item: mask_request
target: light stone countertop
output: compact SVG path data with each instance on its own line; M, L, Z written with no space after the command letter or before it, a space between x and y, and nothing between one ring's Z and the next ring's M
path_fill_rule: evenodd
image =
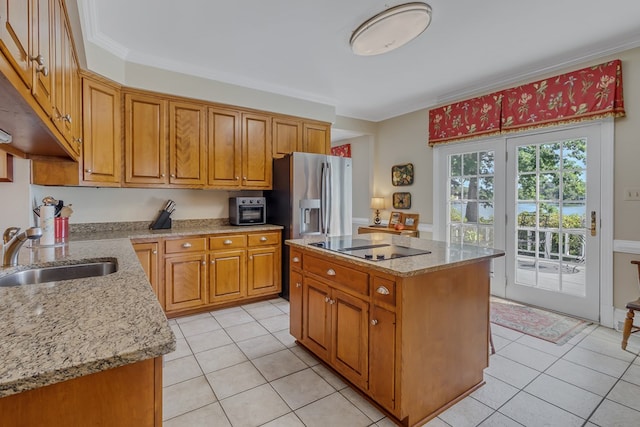
M504 256L504 251L494 249L468 245L447 244L446 242L411 237L392 235L385 233L372 233L350 236L335 237L329 239L350 239L367 240L371 244L386 243L431 251L432 253L378 261L369 260L309 245L309 243L324 241L322 236L313 236L300 239L288 240L284 243L293 247L299 247L328 257L347 262L400 277L407 277L419 275L430 272L473 263L488 259Z
M20 254L21 264L28 263L29 267L77 263L87 259L98 260L117 259L118 271L106 276L0 288L0 397L17 393L85 375L163 355L175 350L175 337L128 239L103 240L71 242L65 246L33 249L23 248ZM0 270L0 276L28 267L22 264L15 268Z

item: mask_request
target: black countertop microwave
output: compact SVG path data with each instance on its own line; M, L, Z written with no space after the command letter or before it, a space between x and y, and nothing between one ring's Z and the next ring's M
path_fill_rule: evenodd
M265 197L233 197L229 199L229 220L231 225L247 225L266 224L266 204Z

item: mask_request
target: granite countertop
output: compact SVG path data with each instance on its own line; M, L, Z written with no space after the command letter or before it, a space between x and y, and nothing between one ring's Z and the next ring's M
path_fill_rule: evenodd
M75 241L58 247L22 248L19 259L21 266L0 270L0 276L31 267L75 263L88 259L97 260L116 259L119 270L106 276L0 288L0 397L6 396L85 375L159 356L175 350L175 337L140 264L129 239Z
M300 239L286 240L286 245L303 248L311 252L315 252L324 256L366 267L370 269L392 274L401 277L408 277L477 262L488 259L504 256L504 251L494 249L468 245L449 244L445 242L404 236L398 236L385 233L372 233L353 236L345 236L330 238L328 239L351 239L366 240L372 244L392 244L431 251L432 253L378 261L368 260L318 247L308 244L326 240L321 236L311 236Z

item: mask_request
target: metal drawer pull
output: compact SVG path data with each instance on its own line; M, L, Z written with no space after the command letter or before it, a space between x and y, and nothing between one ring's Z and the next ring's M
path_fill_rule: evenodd
M188 242L184 243L182 245L183 248L191 248L192 246L192 244Z
M389 295L390 293L390 291L384 286L379 286L376 290L377 293L384 295Z
M300 282L296 282L296 287L299 288L301 287L301 283Z
M229 239L226 240L222 243L225 245L229 245L233 243L233 241Z
M333 305L334 303L335 305L336 300L332 299L330 299L329 302L329 304Z
M267 237L262 236L260 239L261 242L264 242L268 240Z
M292 261L295 263L299 263L300 261L299 257L295 256L297 257L293 257Z
M330 298L329 297L325 297L325 301L327 304L330 300Z
M378 320L374 319L372 319L370 323L374 326L378 324Z
M326 274L330 276L335 276L336 274L335 270L331 269L329 269Z

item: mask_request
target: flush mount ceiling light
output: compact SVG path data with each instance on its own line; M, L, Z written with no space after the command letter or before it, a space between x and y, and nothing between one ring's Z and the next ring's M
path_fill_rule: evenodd
M11 143L12 141L12 135L8 133L1 129L0 130L0 143Z
M427 28L431 21L431 8L428 4L420 2L413 2L392 7L374 16L359 26L353 33L350 40L350 44L354 53L358 55L368 56L381 54L395 49L407 43L417 37Z

